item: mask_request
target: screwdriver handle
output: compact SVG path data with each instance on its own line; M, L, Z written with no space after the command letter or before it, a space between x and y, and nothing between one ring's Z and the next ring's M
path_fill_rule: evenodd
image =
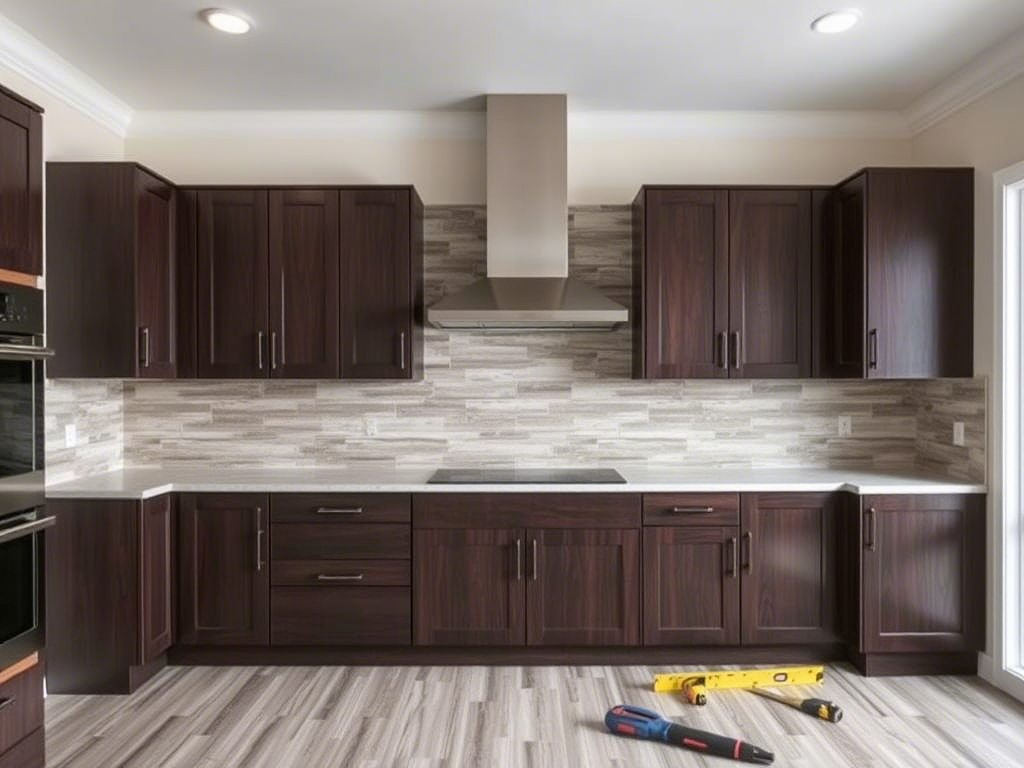
M838 722L842 719L843 715L842 709L834 703L826 700L815 698L809 698L800 702L800 710L809 715L834 723Z

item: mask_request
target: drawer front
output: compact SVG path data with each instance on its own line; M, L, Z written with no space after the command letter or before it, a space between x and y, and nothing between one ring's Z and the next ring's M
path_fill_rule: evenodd
M411 519L411 497L407 494L274 494L271 498L271 522L341 523L408 523Z
M408 559L411 555L411 531L408 525L368 524L328 524L289 523L271 525L271 560L333 560L356 559Z
M25 737L43 725L43 665L38 663L4 683L0 688L0 753L9 749Z
M700 525L711 526L738 525L740 520L739 509L739 493L683 493L681 494L648 494L643 497L643 525L658 526Z
M640 526L640 496L635 494L601 493L544 494L520 493L436 493L414 495L414 528L464 528L481 529L530 527L543 528L626 528Z
M271 591L271 645L395 646L411 644L411 589L407 587L329 588L296 586L274 587Z
M271 583L275 586L310 586L331 587L346 586L359 587L382 586L410 586L410 560L287 560L273 561L271 565Z
M45 741L44 730L41 726L19 742L13 747L0 755L0 768L45 768Z

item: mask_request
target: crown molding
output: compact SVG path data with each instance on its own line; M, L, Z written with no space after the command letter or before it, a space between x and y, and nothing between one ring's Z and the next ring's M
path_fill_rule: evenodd
M980 54L954 75L924 95L908 107L904 113L912 134L917 134L934 125L995 89L1024 73L1024 29Z
M125 136L133 115L133 109L83 72L59 56L34 37L0 14L0 64L6 67L64 101L121 137Z

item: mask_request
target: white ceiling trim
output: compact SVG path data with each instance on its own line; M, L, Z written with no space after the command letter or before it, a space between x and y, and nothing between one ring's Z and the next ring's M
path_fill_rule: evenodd
M904 112L912 134L919 133L934 125L995 89L1024 73L1024 30L979 55L964 68L910 105Z
M0 14L0 63L61 99L123 138L132 120L133 109L83 72L59 56L20 27Z

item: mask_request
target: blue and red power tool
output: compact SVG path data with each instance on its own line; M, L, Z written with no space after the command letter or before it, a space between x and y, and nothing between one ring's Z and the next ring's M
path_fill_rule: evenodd
M660 717L657 713L643 708L627 705L617 705L608 711L605 718L606 725L612 733L663 742L679 746L709 755L714 755L750 763L766 765L774 762L774 753L739 740L673 723Z

